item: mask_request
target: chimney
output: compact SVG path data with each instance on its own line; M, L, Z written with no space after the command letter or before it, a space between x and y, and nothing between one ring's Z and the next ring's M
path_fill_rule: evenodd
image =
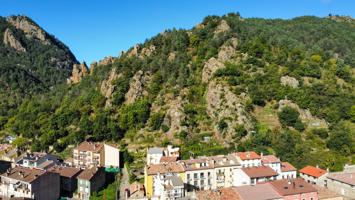
M263 152L262 151L260 155L261 155L262 158L263 156Z
M316 168L319 168L318 164L317 163Z

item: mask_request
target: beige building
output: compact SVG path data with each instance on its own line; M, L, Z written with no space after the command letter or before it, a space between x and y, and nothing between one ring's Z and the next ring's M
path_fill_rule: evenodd
M74 166L84 169L84 168L99 167L119 167L120 165L120 153L119 149L111 145L100 143L88 142L87 141L80 143L73 151L73 161L72 161Z
M9 199L14 197L35 199L38 200L57 200L60 196L60 177L58 173L54 173L44 170L17 166L9 170L0 176L1 177L0 188L0 196L4 199Z

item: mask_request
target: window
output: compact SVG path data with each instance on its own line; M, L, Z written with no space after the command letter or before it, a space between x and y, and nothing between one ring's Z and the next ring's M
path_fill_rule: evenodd
M198 175L197 173L194 173L194 179L197 179Z
M189 181L190 177L190 174L187 174L187 178Z

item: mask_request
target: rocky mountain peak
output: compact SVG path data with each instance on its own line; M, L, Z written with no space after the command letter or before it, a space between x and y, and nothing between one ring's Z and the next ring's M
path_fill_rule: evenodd
M46 32L42 29L40 27L27 17L23 16L11 16L7 18L7 21L12 25L18 29L23 31L25 33L27 38L34 38L39 40L46 44L50 44L50 40L47 37L47 36Z

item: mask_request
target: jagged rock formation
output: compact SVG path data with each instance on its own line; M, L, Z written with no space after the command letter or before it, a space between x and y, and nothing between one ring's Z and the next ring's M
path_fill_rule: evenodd
M37 25L28 18L24 16L12 16L7 18L7 21L18 29L22 30L28 38L34 38L39 40L46 44L50 44L50 40L48 39L46 34L44 30L43 30Z
M299 86L299 82L296 78L288 76L282 76L280 80L281 81L281 85L288 86L293 88L297 88Z
M121 76L123 75L119 74L118 74L115 68L113 68L110 73L110 74L106 80L102 81L100 89L101 94L106 98L106 102L105 107L108 108L112 106L112 96L115 89L115 85L113 84L115 80L116 80Z
M99 66L103 66L111 64L115 61L115 58L111 56L107 56L109 57L106 57L103 59L97 62L95 60L94 62L90 64L90 74L93 74L95 70L96 67Z
M146 86L150 79L150 76L146 73L140 70L134 75L130 82L129 90L128 91L125 95L125 102L126 104L130 104L134 102L138 99L149 94L148 93L144 88Z
M172 53L169 53L168 57L168 61L172 62L173 61L174 61L176 57L176 53L174 52L170 52Z
M207 91L206 97L207 105L207 113L214 121L218 123L219 121L224 120L228 124L227 133L232 134L236 125L243 125L246 130L252 130L253 126L252 122L251 115L245 111L244 103L246 99L245 97L237 96L231 91L229 86L222 83L221 82L211 81L208 86ZM218 131L216 126L216 131Z
M67 80L68 84L74 84L80 82L83 77L87 75L89 70L85 62L81 63L83 64L75 64L73 65L73 69L71 77Z
M310 111L307 109L301 109L298 105L294 103L290 100L280 100L279 102L279 106L278 110L279 112L285 107L289 107L293 108L299 112L301 121L304 123L306 123L308 127L315 128L328 128L328 124L324 119L320 119L312 115Z
M136 45L132 48L132 50L127 53L128 58L129 57L133 57L137 56L142 59L145 57L149 57L152 56L155 51L156 47L153 45L148 46L150 47L145 47L141 49L140 50L140 46Z
M26 50L23 46L20 41L16 39L16 36L15 38L13 31L12 33L11 29L7 28L4 34L4 38L3 40L4 44L15 49L16 50L20 52L26 52Z
M218 57L217 59L213 57L211 58L206 62L202 71L202 80L203 82L207 82L212 78L214 73L219 69L224 68L224 62L229 61L235 56L236 52L235 48L237 47L238 43L237 39L236 38L232 38L223 45L220 49L218 53Z
M223 33L230 30L230 26L228 25L227 21L223 20L221 20L220 24L219 24L214 32L215 36L216 35L220 33Z

